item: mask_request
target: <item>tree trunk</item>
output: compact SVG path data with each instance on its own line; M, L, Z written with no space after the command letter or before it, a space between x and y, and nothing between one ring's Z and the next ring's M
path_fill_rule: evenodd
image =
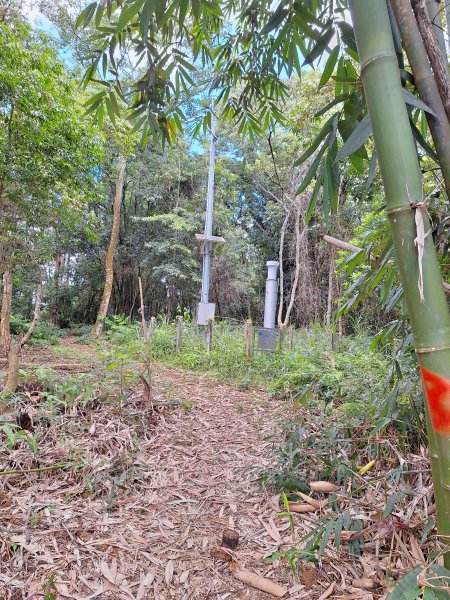
M284 293L284 244L286 231L290 216L290 211L288 208L280 231L279 259L279 287L280 291L279 296L279 304L277 320L278 322L278 326L281 327L283 323L283 315Z
M19 342L13 342L10 346L7 356L7 380L4 388L2 393L10 393L12 394L16 392L18 386L19 372L19 359L20 351L21 347Z
M305 229L300 233L300 226L301 210L298 206L297 211L295 219L295 237L296 241L295 258L295 269L294 280L291 288L290 297L289 303L287 307L285 317L283 322L283 326L286 327L289 323L290 316L294 303L298 285L300 274L301 263L300 250L301 236L305 234Z
M21 348L29 341L35 329L41 313L42 289L42 282L40 282L36 291L35 304L33 319L28 330L20 341L16 341L10 344L7 356L8 365L7 368L7 380L3 392L10 393L15 393L17 389L19 376L19 360Z
M50 320L53 325L58 325L59 321L58 314L58 301L59 281L61 268L63 264L64 258L62 254L58 253L55 260L53 279L53 291L50 306Z
M119 237L120 225L120 211L126 164L126 159L122 154L119 158L119 166L117 174L113 210L113 220L109 245L106 253L105 270L105 282L103 294L96 321L93 331L93 333L97 338L102 331L105 318L107 314L112 290L114 274L114 256Z
M425 4L425 0L411 0L411 4L414 11L421 36L432 66L439 91L445 110L448 119L450 119L450 79L448 69L448 65L444 59L440 48L433 33L433 26L430 20Z
M12 308L12 277L11 272L8 270L3 273L3 286L2 301L0 321L0 329L2 345L6 354L8 353L11 345L10 323Z
M450 199L450 127L436 81L433 76L427 55L414 14L411 7L410 0L390 0L414 77L415 83L420 97L432 110L436 116L426 114L431 133L435 146L445 184L448 199Z
M385 0L371 0L370 4L365 0L349 0L361 66L361 73L384 187L387 209L403 287L427 400L426 407L433 480L436 501L438 533L445 545L445 565L450 568L450 402L450 316L441 281L441 275L431 235L424 235L430 228L427 213L423 206L422 176L403 95Z

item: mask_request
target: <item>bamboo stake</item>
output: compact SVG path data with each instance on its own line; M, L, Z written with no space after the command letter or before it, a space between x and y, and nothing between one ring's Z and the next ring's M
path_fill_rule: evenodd
M424 235L431 228L423 202L422 175L403 95L385 0L371 0L370 7L366 0L349 0L361 67L361 74L385 191L386 204L404 292L427 399L427 425L432 461L432 471L438 518L438 532L445 545L444 564L450 568L450 407L447 400L450 395L450 316L442 285L440 269L431 235ZM423 272L423 302L418 280Z

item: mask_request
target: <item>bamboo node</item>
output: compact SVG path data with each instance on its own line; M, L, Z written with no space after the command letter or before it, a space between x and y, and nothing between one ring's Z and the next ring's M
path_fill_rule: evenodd
M392 214L396 214L402 212L408 212L414 210L416 207L412 204L409 205L388 210L386 213L388 217L392 215Z
M397 58L395 54L389 51L385 51L371 56L363 62L361 62L361 73L362 73L364 69L372 63L380 59L385 58L393 58L397 63Z

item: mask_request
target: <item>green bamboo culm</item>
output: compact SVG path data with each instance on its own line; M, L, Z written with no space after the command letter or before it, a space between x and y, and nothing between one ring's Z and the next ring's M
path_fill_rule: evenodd
M434 489L436 502L438 532L445 549L444 556L445 565L450 569L450 316L442 285L442 279L431 235L420 236L421 224L427 234L431 226L425 209L420 206L423 201L422 175L403 97L399 71L391 31L386 0L349 0L361 67L361 74L383 182L387 208L404 294L423 378L428 410L427 419ZM421 270L423 274L423 298L419 285ZM417 252L423 242L423 257ZM419 247L414 243L418 237Z

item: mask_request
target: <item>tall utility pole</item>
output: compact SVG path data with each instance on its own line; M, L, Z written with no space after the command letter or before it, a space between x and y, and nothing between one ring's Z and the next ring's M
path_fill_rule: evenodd
M212 228L214 197L215 152L215 145L216 119L215 115L211 113L210 159L208 177L208 187L206 205L206 214L204 234L196 234L197 239L203 242L203 264L202 279L201 298L198 307L197 323L200 325L206 325L209 319L215 318L215 304L209 302L209 295L211 259L213 244L226 241L222 237L212 236Z
M208 237L212 237L212 225L214 198L215 155L215 147L216 117L212 112L211 119L210 154L206 208L206 214L204 234ZM204 243L201 300L202 303L209 303L209 298L210 270L211 264L212 242L206 239Z

